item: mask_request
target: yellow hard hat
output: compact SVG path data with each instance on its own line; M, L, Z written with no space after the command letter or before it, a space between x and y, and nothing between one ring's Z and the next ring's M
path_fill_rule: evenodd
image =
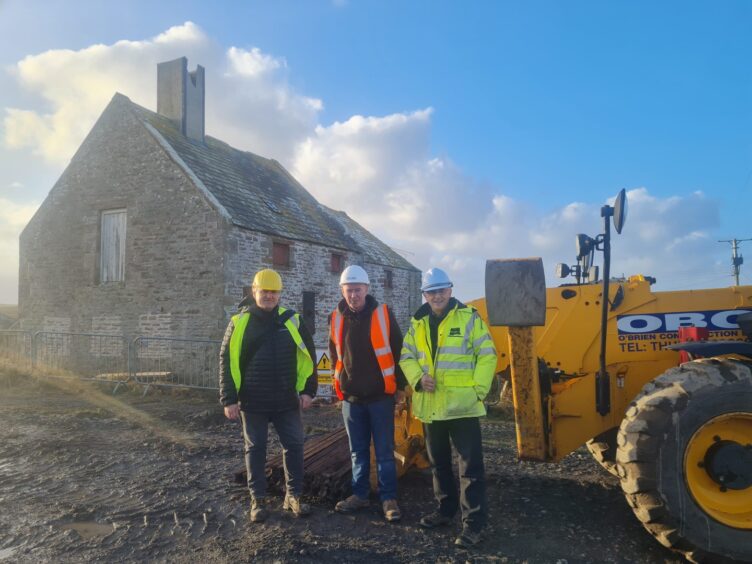
M259 271L258 271L254 277L252 285L257 289L272 291L282 291L282 280L279 274L275 271L271 269L264 269Z

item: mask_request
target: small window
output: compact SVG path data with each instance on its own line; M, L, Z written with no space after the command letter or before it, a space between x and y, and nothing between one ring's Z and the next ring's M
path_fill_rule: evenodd
M283 243L278 243L274 242L273 245L273 262L274 266L281 266L285 267L290 265L290 245Z
M109 210L102 212L101 219L100 250L100 282L103 283L124 281L126 222L127 224L126 210Z
M336 253L332 253L331 256L331 265L330 263L331 272L338 274L342 272L344 264L344 255Z
M385 280L384 284L385 288L390 289L394 288L393 287L393 272L390 270L385 270Z

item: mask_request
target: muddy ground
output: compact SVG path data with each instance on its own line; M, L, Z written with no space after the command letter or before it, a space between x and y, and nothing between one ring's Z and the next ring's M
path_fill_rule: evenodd
M371 509L350 517L334 513L330 500L312 499L314 514L301 520L279 510L282 499L276 498L276 510L266 524L252 524L247 520L248 492L232 481L232 473L241 466L242 441L238 424L224 420L214 394L152 390L143 398L140 389L121 389L113 397L112 388L63 382L34 384L25 378L0 377L0 562L83 562L154 561L215 563L252 561L257 562L681 562L679 558L659 545L638 523L623 498L616 479L601 469L583 448L558 465L520 463L515 459L513 423L507 411L484 420L483 429L491 520L482 545L470 551L452 545L460 524L436 531L424 531L417 525L420 515L433 509L430 474L414 471L400 481L400 502L404 515L401 524L385 524L374 499ZM323 405L305 412L304 422L309 438L340 426L340 414L335 407ZM271 440L271 453L280 450L276 440Z

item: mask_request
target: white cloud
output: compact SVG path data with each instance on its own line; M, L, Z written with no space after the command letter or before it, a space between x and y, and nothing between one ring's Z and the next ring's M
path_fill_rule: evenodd
M239 147L284 160L288 159L294 145L314 128L323 103L318 99L299 95L288 86L286 78L287 65L284 59L265 54L258 48L245 49L232 47L223 52L195 23L187 22L148 40L138 41L121 40L111 45L94 45L77 51L57 49L26 57L13 67L12 74L18 85L40 100L34 108L5 108L4 141L7 147L15 149L27 148L48 161L62 165L68 161L115 92L121 92L148 109L156 109L156 63L186 56L191 67L200 64L207 69L207 133Z
M0 198L0 265L4 265L0 269L0 303L15 303L17 299L18 249L18 237L38 207L38 204L18 204L5 198Z
M287 80L290 69L285 59L253 47L220 47L196 25L188 21L150 39L92 46L79 50L53 50L25 57L11 70L18 86L32 94L28 108L5 108L3 140L7 148L28 150L61 167L71 156L116 90L149 109L156 108L156 63L187 55L191 67L201 63L206 69L207 93L207 132L229 144L289 163L292 173L326 205L343 210L390 244L413 253L406 256L422 269L436 264L447 268L456 280L459 297L472 298L482 294L484 259L543 255L550 279L555 261L573 262L575 233L582 232L594 235L601 231L600 202L573 202L559 209L542 209L541 204L510 198L504 187L482 183L460 168L448 157L431 154L432 107L384 116L354 116L328 125L318 123L323 101L294 91ZM699 193L662 198L653 195L644 187L629 190L629 215L623 235L614 238L614 273L641 273L656 276L669 287L682 283L682 272L708 267L702 263L717 252L711 233L719 224L719 203ZM0 258L15 278L17 268L17 235L33 209L0 199Z
M346 122L320 127L299 146L292 171L318 198L331 207L344 209L354 218L397 248L410 250L409 258L419 267L440 266L448 269L456 280L457 294L467 299L482 295L485 259L542 256L550 283L554 283L553 269L556 262L574 263L574 236L581 232L594 236L603 231L600 209L604 202L573 202L555 211L544 210L538 205L509 198L502 188L479 183L447 159L429 155L431 109L410 113L378 117L355 116ZM682 271L702 268L701 262L714 255L708 233L719 225L719 204L696 191L688 196L655 197L642 187L628 191L629 213L623 236L614 235L613 273L655 275L664 288L682 285Z

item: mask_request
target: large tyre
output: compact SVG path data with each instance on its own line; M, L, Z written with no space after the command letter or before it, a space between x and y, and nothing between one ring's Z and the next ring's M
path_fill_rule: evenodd
M613 475L618 477L616 464L617 434L619 429L615 427L587 441L586 445L595 460L607 471Z
M752 562L752 371L749 364L730 360L702 359L672 369L645 385L628 410L619 430L616 461L622 488L630 505L647 530L662 544L685 555L689 560L699 562Z

